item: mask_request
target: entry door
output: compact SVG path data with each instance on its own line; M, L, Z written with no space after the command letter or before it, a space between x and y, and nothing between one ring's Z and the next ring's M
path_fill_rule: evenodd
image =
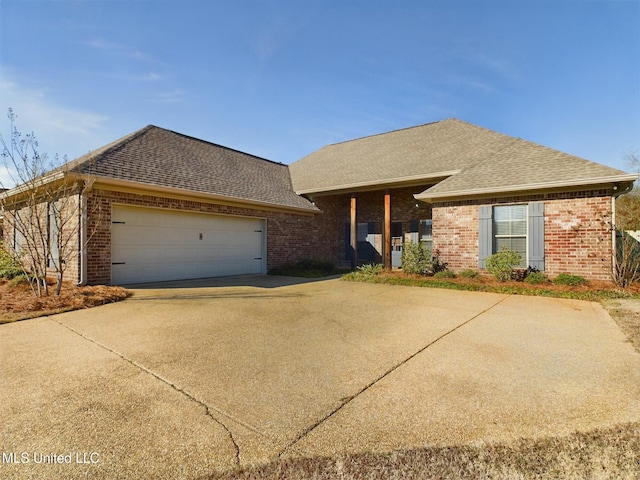
M392 222L391 227L391 233L392 267L398 268L402 266L401 259L402 255L403 233L403 226L402 222Z

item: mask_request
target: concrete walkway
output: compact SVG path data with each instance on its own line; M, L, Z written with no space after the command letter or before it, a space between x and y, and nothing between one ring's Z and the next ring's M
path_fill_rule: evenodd
M342 282L338 280L303 283L260 276L138 288L127 302L0 326L0 415L2 419L2 478L58 477L120 478L195 478L212 472L286 456L388 450L418 446L486 442L564 434L640 419L640 357L599 304L577 301Z

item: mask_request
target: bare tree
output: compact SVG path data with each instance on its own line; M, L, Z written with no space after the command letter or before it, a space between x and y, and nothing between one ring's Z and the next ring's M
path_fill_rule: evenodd
M616 227L621 230L631 230L633 231L640 230L640 185L637 181L632 191L619 197L616 201ZM640 152L633 152L625 157L629 168L633 171L640 173Z
M56 278L56 294L60 295L66 270L78 257L83 246L81 231L83 227L82 217L86 214L82 197L92 186L92 178L70 172L67 163L60 162L57 156L53 162L38 152L38 143L34 133L23 136L14 125L17 115L9 108L8 117L12 128L8 142L0 135L3 156L7 170L16 186L0 194L0 204L4 216L5 248L20 264L25 274L29 277L34 294L44 296L50 294L46 276L53 274Z
M616 251L613 278L614 282L620 287L625 288L640 281L640 243L629 233L633 231L640 231L640 186L637 181L632 191L617 198L616 203ZM640 153L633 152L625 157L629 168L640 174Z

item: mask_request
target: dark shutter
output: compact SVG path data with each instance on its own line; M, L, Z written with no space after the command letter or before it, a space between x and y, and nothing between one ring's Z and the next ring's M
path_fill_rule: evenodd
M528 214L529 231L528 235L529 261L529 266L536 268L541 271L545 269L544 252L544 202L529 203Z
M479 206L479 261L478 265L481 269L485 268L485 259L492 255L493 245L493 232L492 206Z

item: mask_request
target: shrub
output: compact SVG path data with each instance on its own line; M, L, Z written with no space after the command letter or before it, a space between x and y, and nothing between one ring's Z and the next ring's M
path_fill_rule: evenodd
M557 285L577 286L588 283L586 279L580 276L563 273L557 276L552 282Z
M430 273L432 260L430 250L420 243L415 243L411 241L403 243L403 246L401 259L403 271L410 274L418 274L422 275Z
M465 269L459 273L459 276L465 278L475 278L479 276L479 273L475 270L469 269Z
M548 278L544 273L537 271L531 273L524 278L524 282L531 284L535 284L535 285L544 283L548 282Z
M614 283L621 288L626 288L635 283L640 283L640 242L630 235L625 232L618 231L617 236L616 260L612 276Z
M522 262L522 258L520 254L514 251L504 248L501 251L492 255L485 260L485 268L500 281L507 281L512 278L515 267Z
M23 274L20 264L5 251L2 242L0 242L0 277L9 280L19 276Z
M454 272L450 270L442 270L434 274L435 279L436 278L455 278L456 276Z
M440 250L435 250L434 254L429 263L429 269L431 273L436 274L440 272L446 271L448 267L448 263L440 260Z
M357 272L362 275L367 276L377 276L382 272L384 268L382 264L365 264L357 268Z

